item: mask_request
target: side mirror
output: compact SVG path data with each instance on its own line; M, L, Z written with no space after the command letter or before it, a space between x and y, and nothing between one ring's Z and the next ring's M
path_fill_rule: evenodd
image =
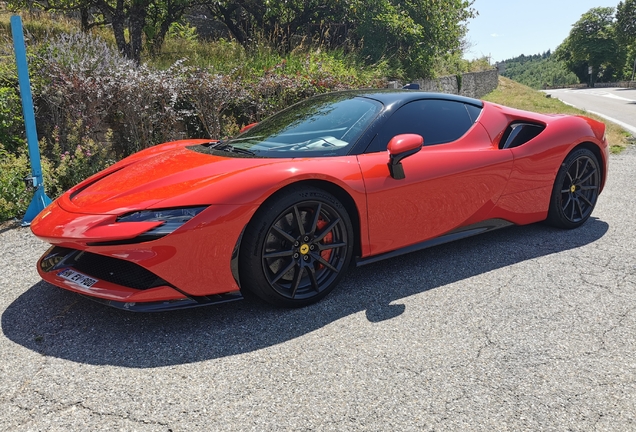
M243 133L249 130L258 124L259 123L255 122L250 124L249 124L240 129L240 132L238 133Z
M424 140L422 136L415 134L403 134L395 136L391 139L387 147L389 155L389 159L388 166L391 177L397 180L400 180L405 178L404 170L401 161L405 158L415 154L421 150Z

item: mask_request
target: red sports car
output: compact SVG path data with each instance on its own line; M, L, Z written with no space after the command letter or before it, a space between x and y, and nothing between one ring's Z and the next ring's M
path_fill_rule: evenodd
M53 245L36 264L41 277L50 283L124 309L146 311L183 308L237 299L248 292L272 304L295 307L310 304L326 296L338 283L351 263L360 265L513 224L522 225L546 220L557 227L576 228L588 219L603 188L608 171L608 145L603 124L586 117L529 113L465 97L414 91L375 91L336 92L305 100L256 125L247 126L238 137L226 140L186 140L158 145L131 156L78 184L46 208L30 225L35 235Z

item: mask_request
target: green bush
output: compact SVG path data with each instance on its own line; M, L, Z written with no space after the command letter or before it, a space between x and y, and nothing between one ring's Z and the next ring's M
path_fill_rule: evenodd
M25 144L24 135L24 124L22 115L20 98L14 88L6 87L0 87L0 141L9 152L16 152L19 148L23 148Z
M82 180L114 163L107 145L99 144L89 137L91 131L79 122L69 127L70 131L67 137L67 146L72 146L72 150L61 151L59 134L54 133L51 138L51 142L45 138L41 140L40 149L42 154L41 161L45 189L48 196L55 198ZM10 152L0 143L0 222L24 214L33 197L33 190L26 187L24 180L31 172L30 162L25 150L20 150L16 153ZM109 142L111 134L107 133L105 139Z
M25 212L30 202L32 192L28 191L23 180L30 172L28 157L23 153L16 155L9 152L0 143L0 221L9 219Z

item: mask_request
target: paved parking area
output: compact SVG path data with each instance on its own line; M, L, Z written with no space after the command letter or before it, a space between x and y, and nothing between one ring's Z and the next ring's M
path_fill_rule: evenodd
M46 246L31 235L29 229L15 228L0 231L0 431L46 430L75 431L98 430L178 431L193 430L485 430L636 430L636 147L611 158L609 182L590 221L578 230L562 231L539 225L513 227L354 270L324 302L299 310L283 310L246 302L162 314L134 314L113 310L41 282L33 265Z

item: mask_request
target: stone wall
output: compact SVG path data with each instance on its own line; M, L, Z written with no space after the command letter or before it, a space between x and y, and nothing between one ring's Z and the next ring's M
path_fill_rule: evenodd
M498 87L498 71L495 69L489 71L470 73L463 74L460 92L459 95L475 98L481 98Z
M446 76L434 79L419 80L413 82L419 85L421 90L435 92L454 94L480 99L485 95L497 88L498 82L498 71L495 69L486 71L462 74L460 79L458 76ZM396 82L389 82L389 88L402 88L401 84Z
M445 93L452 94L459 94L459 84L457 76L446 76L435 79L421 80L414 81L420 85L420 89L424 91Z

